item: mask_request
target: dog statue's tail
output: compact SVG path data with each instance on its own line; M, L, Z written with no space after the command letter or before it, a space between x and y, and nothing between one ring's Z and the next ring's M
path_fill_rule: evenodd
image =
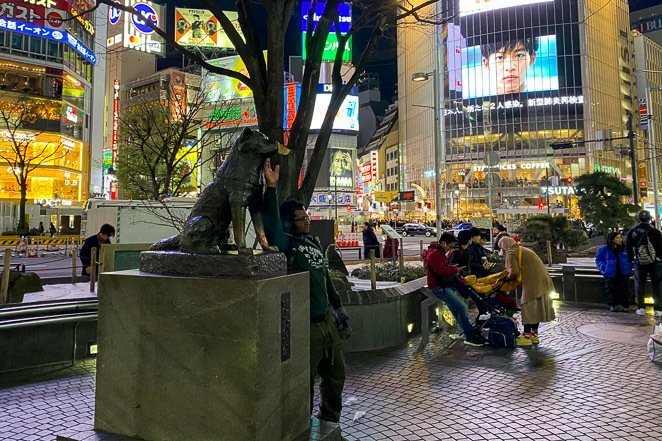
M149 250L152 251L166 251L179 250L180 246L180 235L175 235L177 236L172 236L168 238L162 239L152 245Z

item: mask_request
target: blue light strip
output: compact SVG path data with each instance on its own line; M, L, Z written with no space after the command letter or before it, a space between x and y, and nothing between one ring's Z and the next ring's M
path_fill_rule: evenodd
M7 30L26 35L33 36L66 43L89 62L92 64L96 64L97 59L95 54L75 37L67 32L57 30L49 29L31 24L5 18L0 18L0 30Z

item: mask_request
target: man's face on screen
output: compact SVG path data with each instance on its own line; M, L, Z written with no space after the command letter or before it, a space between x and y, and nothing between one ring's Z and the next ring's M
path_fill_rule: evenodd
M535 53L529 53L526 47L522 42L518 42L513 48L509 49L503 48L496 52L490 54L488 58L483 58L483 67L489 71L490 80L496 80L496 95L518 93L523 92L526 88L526 72L535 62Z

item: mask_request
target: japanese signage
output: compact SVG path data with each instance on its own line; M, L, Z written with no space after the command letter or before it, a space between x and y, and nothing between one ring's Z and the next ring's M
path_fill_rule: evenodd
M9 19L0 18L0 30L8 30L22 34L33 36L66 43L89 62L96 65L96 55L75 37L65 31L53 30L45 28L40 26L24 23Z
M286 108L284 114L284 127L287 131L291 128L296 116L297 109L300 96L301 90L300 84L296 83L290 83L285 85L285 104Z
M175 8L175 41L183 46L211 47L232 49L234 46L220 24L218 19L211 11L203 9ZM241 29L239 25L237 12L231 11L224 11L225 15L232 23L241 36Z
M342 36L350 30L352 22L351 9L351 5L347 3L341 2L338 5L338 16L337 21L333 23L327 38L322 57L322 61L334 61L339 47L339 44L336 32L336 25ZM308 30L308 23L311 22L314 31L324 12L327 3L321 1L316 3L315 11L311 11L312 2L305 1L301 3L302 19L302 46L303 50L302 54L304 61L306 58L306 34ZM346 62L351 62L351 37L345 45L345 50L343 54L342 60ZM310 12L314 13L312 17L309 16Z
M581 96L566 96L556 97L534 98L523 100L509 100L501 101L497 100L493 101L484 101L479 104L471 104L461 107L448 109L444 109L445 115L458 115L464 113L476 113L487 112L497 110L508 110L547 106L576 105L582 105L585 99Z
M362 182L366 183L372 181L372 177L373 173L372 164L371 162L366 162L361 165L361 171L360 175Z
M107 47L112 47L116 45L135 50L157 55L164 55L165 51L165 43L163 38L156 33L148 23L158 27L161 21L161 7L150 1L144 0L123 0L124 5L133 7L138 13L137 15L122 11L116 8L109 8L108 17L109 24L108 29Z
M257 117L254 104L251 102L249 103L244 103L231 106L214 109L209 116L209 122L205 125L208 127L227 127L250 126L257 125Z
M118 150L119 130L119 107L120 87L120 83L118 79L114 80L113 93L113 112L112 119L113 117L112 130L112 163L115 163Z
M376 202L389 203L400 194L398 193L400 192L378 191L374 193L374 199Z
M337 204L352 204L354 195L350 193L321 193L315 192L311 199L311 205L322 205L335 204L337 199Z
M65 17L65 11L69 11L69 2L66 0L15 0L0 3L0 17L12 19L27 23L31 25L35 25L52 29L63 29L63 20Z
M69 7L69 12L83 27L86 31L92 35L96 34L93 24L82 15L77 9L72 6Z

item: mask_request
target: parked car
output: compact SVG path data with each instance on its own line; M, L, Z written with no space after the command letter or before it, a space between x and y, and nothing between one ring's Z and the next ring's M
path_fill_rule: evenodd
M472 223L465 222L455 226L451 229L446 230L444 231L452 234L457 237L459 232L463 230L468 230L472 228ZM480 228L481 234L485 238L489 239L490 235L489 229L485 228ZM497 234L496 228L493 229L493 234Z
M424 235L427 237L431 237L436 235L436 229L423 224L417 223L406 223L401 227L397 227L396 230L398 232L404 237L409 236L420 235Z

